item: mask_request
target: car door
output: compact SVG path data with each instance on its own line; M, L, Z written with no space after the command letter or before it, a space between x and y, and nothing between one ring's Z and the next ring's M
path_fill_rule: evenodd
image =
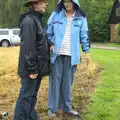
M0 41L5 40L6 40L10 41L9 30L10 29L0 29Z
M11 41L13 45L19 45L20 43L20 39L19 34L20 30L18 29L12 29L11 32Z

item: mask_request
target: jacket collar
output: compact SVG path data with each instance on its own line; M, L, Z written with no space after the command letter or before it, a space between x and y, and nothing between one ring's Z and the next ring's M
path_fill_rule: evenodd
M43 14L38 11L36 11L30 8L28 11L28 13L32 13L33 15L37 16L40 21L42 20L43 16Z
M73 19L78 19L82 16L80 12L79 13L79 9L78 11L77 9L73 15ZM62 9L63 14L66 16L66 13L64 9Z

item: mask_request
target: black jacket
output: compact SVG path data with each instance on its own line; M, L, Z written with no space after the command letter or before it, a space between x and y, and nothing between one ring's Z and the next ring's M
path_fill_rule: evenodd
M42 76L47 75L49 74L50 70L50 63L49 50L49 46L48 44L46 32L44 30L42 26L41 19L42 21L42 14L36 11L34 11L30 10L30 11L26 13L21 15L20 22L20 35L21 39L20 50L19 60L18 69L18 75L21 77L27 77L31 74L38 74Z

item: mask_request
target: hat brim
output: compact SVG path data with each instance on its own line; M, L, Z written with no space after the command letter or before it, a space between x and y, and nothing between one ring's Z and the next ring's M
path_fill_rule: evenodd
M26 7L29 7L30 3L34 3L39 1L43 2L41 1L46 1L44 0L37 0L35 1L31 2L33 1L29 2L27 2L22 6Z

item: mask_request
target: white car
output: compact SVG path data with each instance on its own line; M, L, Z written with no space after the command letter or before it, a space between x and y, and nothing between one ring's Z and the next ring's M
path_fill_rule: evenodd
M3 47L7 47L11 45L19 45L21 40L20 39L19 35L20 29L14 28L16 29L0 29L0 45Z

